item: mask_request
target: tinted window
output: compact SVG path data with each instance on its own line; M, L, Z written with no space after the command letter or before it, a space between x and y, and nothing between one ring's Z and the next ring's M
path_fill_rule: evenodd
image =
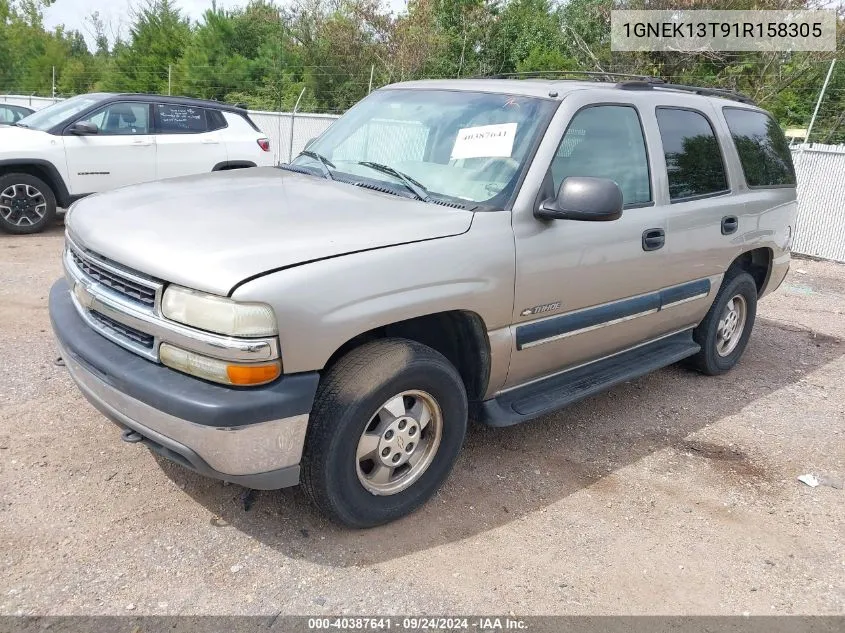
M777 185L794 185L796 181L790 152L786 138L777 124L772 118L764 113L736 108L724 108L723 111L741 162L747 184L752 187L763 187Z
M14 122L20 118L12 109L0 105L0 123L10 123Z
M5 123L9 124L14 123L31 114L32 114L32 111L20 106L8 105L4 105L0 104L0 123Z
M664 108L658 108L656 114L662 140L669 180L670 200L675 200L727 191L728 187L724 165L720 148L711 124L703 114L694 111Z
M603 105L586 108L577 113L571 122L559 146L552 164L552 176L556 192L565 178L571 176L586 176L608 178L615 181L622 191L624 204L642 203L651 201L650 181L646 148L640 121L636 110L631 106Z
M149 133L149 104L137 103L128 103L122 102L111 104L80 120L95 124L99 129L99 134L106 135L133 135Z
M208 123L208 131L215 131L227 127L227 123L223 115L220 111L208 109L210 110L206 110L206 115Z
M181 105L165 104L158 104L156 107L160 132L169 134L178 133L199 133L207 131L206 110L203 108Z

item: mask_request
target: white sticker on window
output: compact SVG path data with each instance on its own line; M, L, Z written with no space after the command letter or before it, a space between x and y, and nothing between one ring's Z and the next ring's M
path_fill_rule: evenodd
M507 123L466 128L459 129L451 155L451 159L459 159L489 157L511 157L517 127L517 123Z

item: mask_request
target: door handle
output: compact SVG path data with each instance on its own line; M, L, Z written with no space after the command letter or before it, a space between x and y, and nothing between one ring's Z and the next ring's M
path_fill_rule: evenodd
M738 227L738 218L735 216L726 216L722 218L721 225L721 231L722 235L726 235L731 234L737 231Z
M657 250L663 247L665 243L665 232L663 229L656 228L645 230L642 235L642 247L644 251L652 251Z
M152 145L152 141L136 140L132 142L133 147L134 146L138 146L139 147L144 146L148 146Z
M207 138L202 140L203 145L204 144L219 144L219 140L217 139L211 138Z

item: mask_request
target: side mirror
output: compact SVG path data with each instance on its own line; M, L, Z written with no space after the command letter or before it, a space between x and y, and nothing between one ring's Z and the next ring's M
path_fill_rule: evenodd
M619 186L612 180L604 178L582 177L568 177L562 182L555 198L544 201L535 212L535 217L545 220L564 219L587 221L611 221L622 217L623 197Z
M83 136L86 135L95 135L99 133L99 128L95 123L81 121L73 124L69 129L70 134Z

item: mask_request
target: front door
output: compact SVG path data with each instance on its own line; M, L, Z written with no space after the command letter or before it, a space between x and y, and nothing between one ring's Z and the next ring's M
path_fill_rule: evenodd
M98 129L97 134L82 136L66 133L63 137L70 182L71 193L75 195L105 191L126 185L150 181L156 179L156 149L150 127L150 105L145 103L118 102L110 104L85 117L82 121L95 124Z
M651 176L655 171L653 156L647 149L641 111L645 106L637 94L621 95L612 103L594 104L595 94L574 93L564 99L534 162L551 158L541 190L531 203L521 193L513 212L517 266L513 323L514 347L506 387L510 387L606 356L664 333L659 316L659 289L665 276L666 255L661 239L666 229L666 206L657 205ZM563 220L541 221L532 214L539 201L554 194L567 176L589 176L613 179L621 188L625 207L621 219L605 222ZM552 134L559 142L553 150L543 146Z

